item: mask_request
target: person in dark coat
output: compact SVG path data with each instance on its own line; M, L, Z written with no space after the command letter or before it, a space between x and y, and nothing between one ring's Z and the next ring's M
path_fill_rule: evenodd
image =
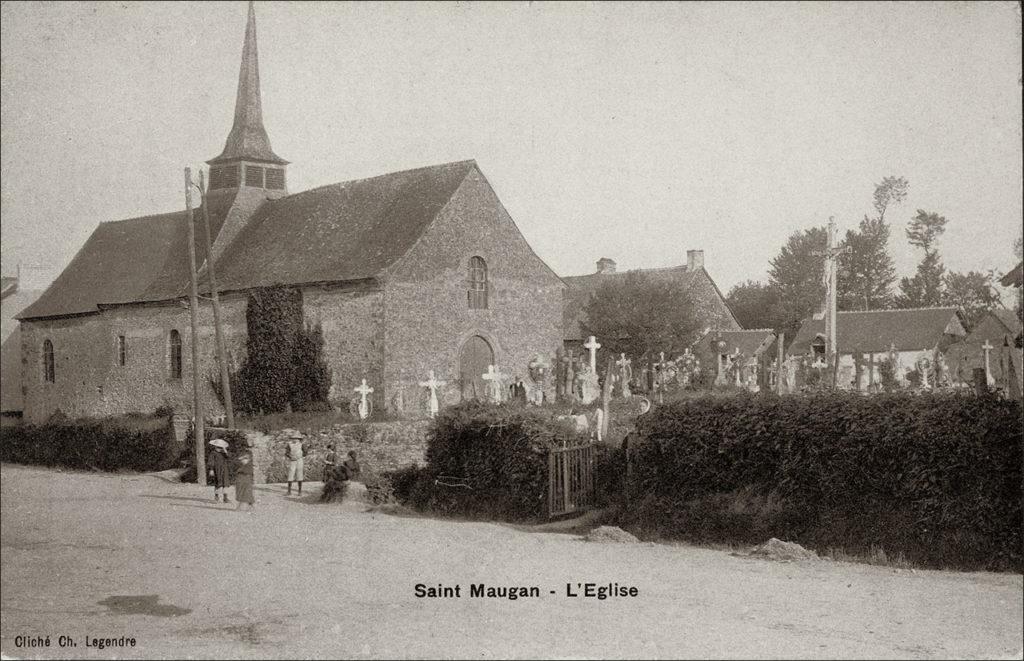
M335 445L332 443L327 446L328 451L325 460L323 480L326 485L338 464L339 459L335 449Z
M209 468L208 472L214 483L215 493L215 501L219 502L222 496L225 503L230 502L228 498L227 491L230 482L227 450L228 446L227 442L222 439L217 438L212 440L208 443L215 449L210 453L208 464Z
M245 452L238 457L238 464L235 474L235 494L238 505L237 509L241 510L244 503L249 511L254 511L255 498L253 489L254 471L251 454Z
M347 471L349 480L358 480L360 475L361 469L356 457L356 453L353 449L348 452L348 457L342 464Z

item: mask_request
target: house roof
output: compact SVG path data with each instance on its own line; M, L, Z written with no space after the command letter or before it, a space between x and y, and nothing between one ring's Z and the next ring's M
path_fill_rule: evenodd
M34 303L25 308L16 318L22 319L94 313L99 305L162 300L176 297L189 285L188 230L185 210L175 212L101 223L65 269ZM215 238L234 199L235 191L214 191L208 195L210 210L211 233ZM206 256L202 207L192 214L196 235L197 266L203 263Z
M442 209L468 174L477 167L475 161L468 160L393 173L375 177L326 186L265 202L216 263L218 287L225 290L280 284L357 280L375 277L399 259L411 248Z
M16 292L18 288L18 277L0 277L0 300Z
M1024 282L1024 261L1022 261L1008 273L1000 279L1000 283L1004 286L1010 286L1021 287Z
M344 281L374 278L404 255L415 243L476 165L471 160L416 169L326 186L264 202L215 263L219 290L239 290L270 285ZM174 299L187 295L190 287L188 267L188 234L184 211L100 224L67 268L33 305L24 310L17 318L64 316L97 312L99 306ZM209 194L212 236L216 237L236 196L236 191L215 191ZM197 267L206 259L201 210L194 213L197 242Z
M591 296L603 284L626 276L630 271L609 273L598 273L576 276L565 276L561 278L568 286L565 291L563 305L563 331L565 340L584 340L585 308ZM639 271L652 278L660 280L679 280L686 289L692 288L699 274L703 274L714 287L715 291L721 298L721 294L703 267L690 271L686 265L672 267L649 269L640 269Z
M711 330L695 343L694 351L708 351L717 353L715 345L720 341L725 343L725 351L731 354L738 348L743 355L750 357L762 352L773 344L776 336L772 329L752 329L748 330Z
M944 335L965 336L965 332L954 307L938 307L900 310L854 311L839 311L837 321L837 344L839 353L863 352L868 353L880 353L888 351L893 344L900 351L931 349L937 346ZM825 323L823 319L808 318L804 321L787 351L791 356L809 352L814 340L825 333Z

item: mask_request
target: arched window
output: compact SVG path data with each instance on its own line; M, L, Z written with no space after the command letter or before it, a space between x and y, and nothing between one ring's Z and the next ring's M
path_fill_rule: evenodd
M488 309L488 282L487 267L485 261L480 256L475 256L470 259L469 266L467 290L468 303L469 309Z
M178 379L182 378L182 347L180 333L176 330L172 329L169 336L170 372L171 379Z
M46 339L43 344L43 355L44 377L45 381L51 383L55 382L55 373L54 352L52 342L48 339Z

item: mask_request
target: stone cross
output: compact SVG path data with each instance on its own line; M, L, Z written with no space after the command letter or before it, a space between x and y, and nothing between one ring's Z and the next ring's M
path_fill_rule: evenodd
M488 381L491 393L491 398L494 403L501 403L501 380L505 378L505 376L496 370L494 365L492 364L488 366L488 372L482 375L482 379Z
M361 398L358 410L360 419L366 419L369 414L369 409L367 397L369 394L374 392L374 389L368 386L365 377L362 381L360 386L354 388L354 392L359 393Z
M982 346L984 353L984 364L987 384L991 387L995 385L995 380L990 371L990 352L995 348L988 339Z
M588 339L587 343L583 344L584 348L588 349L590 353L590 369L592 373L596 373L596 352L601 346L592 334Z
M441 386L445 385L446 381L436 380L434 371L430 369L428 381L418 383L422 387L426 387L430 389L429 412L431 418L435 417L439 410L439 403L437 395L437 389Z
M631 364L631 360L626 358L625 353L620 353L620 359L614 363L619 367L619 377L621 382L619 383L620 393L623 397L628 398L632 395L629 384L631 371L627 371Z

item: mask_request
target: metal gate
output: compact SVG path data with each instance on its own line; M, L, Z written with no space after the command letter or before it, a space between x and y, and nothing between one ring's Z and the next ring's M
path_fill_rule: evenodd
M582 446L550 449L548 457L548 516L552 517L578 511L584 509L592 503L594 488L593 470L595 445L589 444Z

